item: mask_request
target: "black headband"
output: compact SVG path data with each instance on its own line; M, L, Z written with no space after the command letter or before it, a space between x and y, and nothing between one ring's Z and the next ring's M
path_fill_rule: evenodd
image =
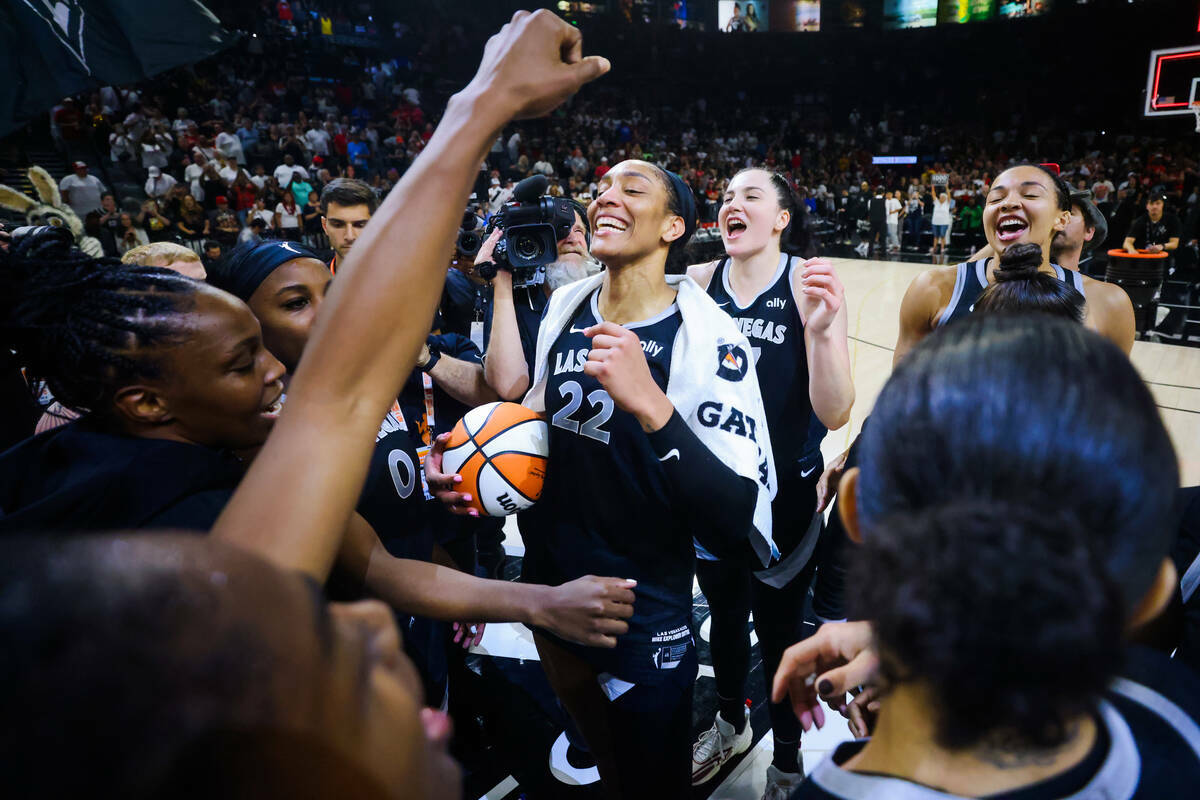
M680 201L681 215L685 223L685 232L683 236L671 244L686 245L696 230L697 224L697 215L695 199L692 191L681 177L676 173L663 169L663 173L667 176L673 191Z
M287 262L301 258L310 258L321 261L317 254L305 246L289 241L266 241L240 245L209 269L207 282L240 298L246 302L272 272Z

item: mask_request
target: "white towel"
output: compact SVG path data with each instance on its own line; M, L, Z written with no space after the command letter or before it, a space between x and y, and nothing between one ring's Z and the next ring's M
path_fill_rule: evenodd
M731 318L695 282L685 275L668 275L667 283L678 290L677 303L683 321L674 343L666 395L694 434L718 459L740 475L755 481L758 489L750 543L764 567L780 555L772 537L771 503L777 486L766 416L749 343ZM585 300L603 284L603 273L558 288L552 295L538 331L534 383L523 401L525 406L539 413L545 413L544 393L547 380L550 348Z

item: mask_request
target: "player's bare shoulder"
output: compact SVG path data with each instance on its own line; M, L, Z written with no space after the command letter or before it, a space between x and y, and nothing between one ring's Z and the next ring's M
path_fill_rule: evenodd
M720 259L715 259L711 261L699 264L692 265L687 268L687 275L693 279L701 288L707 290Z
M928 313L929 319L936 319L944 312L952 300L957 279L958 265L948 265L931 268L917 275L910 284L906 297L911 294L914 300L918 300L921 308Z

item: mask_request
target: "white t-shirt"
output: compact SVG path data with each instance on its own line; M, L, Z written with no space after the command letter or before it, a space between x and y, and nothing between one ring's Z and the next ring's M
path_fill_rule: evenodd
M942 201L935 199L933 205L932 225L951 225L952 219L950 209L950 200Z
M900 201L893 197L886 198L887 225L892 226L897 226L899 221L899 213L902 207Z
M228 159L233 158L240 165L245 165L246 159L241 141L235 134L223 130L215 139L215 149Z
M280 228L297 228L301 227L301 206L294 206L294 213L288 213L283 202L276 205L275 213L279 219L279 224Z
M219 175L224 182L228 185L232 185L237 178L241 170L232 166L225 166L219 171Z
M105 185L94 175L87 175L83 179L73 173L64 177L59 184L60 192L69 193L68 204L81 218L91 211L101 209L101 200Z
M299 173L304 179L308 180L308 173L304 168L298 165L289 166L285 164L281 164L275 168L273 174L280 187L286 189L291 182L294 173Z
M307 131L304 136L310 150L323 157L329 155L329 146L331 138L328 132L319 128L312 128Z
M268 229L273 227L275 214L271 209L264 209L257 211L252 211L249 216L249 220L255 218L262 219Z
M162 174L158 177L149 177L145 184L145 191L148 197L155 198L164 198L177 183L174 177L168 174Z
M204 168L196 163L192 163L184 170L184 178L189 184L190 193L197 201L202 203L204 199L204 193L201 181L204 172Z

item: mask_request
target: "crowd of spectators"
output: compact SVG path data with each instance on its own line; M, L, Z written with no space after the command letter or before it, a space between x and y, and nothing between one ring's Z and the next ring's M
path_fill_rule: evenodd
M318 196L334 177L361 177L384 196L431 137L457 66L450 54L471 49L473 31L461 24L430 25L418 31L396 22L391 32L411 57L384 58L372 50L330 46L334 30L378 34L373 22L353 15L353 5L336 13L297 3L263 3L257 24L260 31L225 53L142 87L110 88L64 102L51 113L51 132L70 159L90 140L111 181L131 188L117 197L83 168L62 180L74 207L111 256L147 242L173 240L215 254L243 241L277 236L323 247ZM764 165L785 175L806 202L820 242L856 245L864 256L871 241L890 251L972 250L981 244L984 191L991 179L1014 160L1055 161L1073 187L1090 189L1109 222L1109 246L1117 247L1154 190L1181 221L1185 245L1197 241L1199 175L1194 148L1183 136L1171 141L1074 128L1050 118L1031 125L1017 114L1008 128L926 123L903 111L818 113L799 95L735 114L722 113L726 96L645 100L601 86L547 118L508 127L495 141L477 199L482 210L493 213L509 197L515 181L540 172L551 179L550 192L588 203L608 166L627 158L644 158L680 173L696 194L702 221L713 224L728 180L744 165ZM876 156L918 154L917 165L878 165Z

